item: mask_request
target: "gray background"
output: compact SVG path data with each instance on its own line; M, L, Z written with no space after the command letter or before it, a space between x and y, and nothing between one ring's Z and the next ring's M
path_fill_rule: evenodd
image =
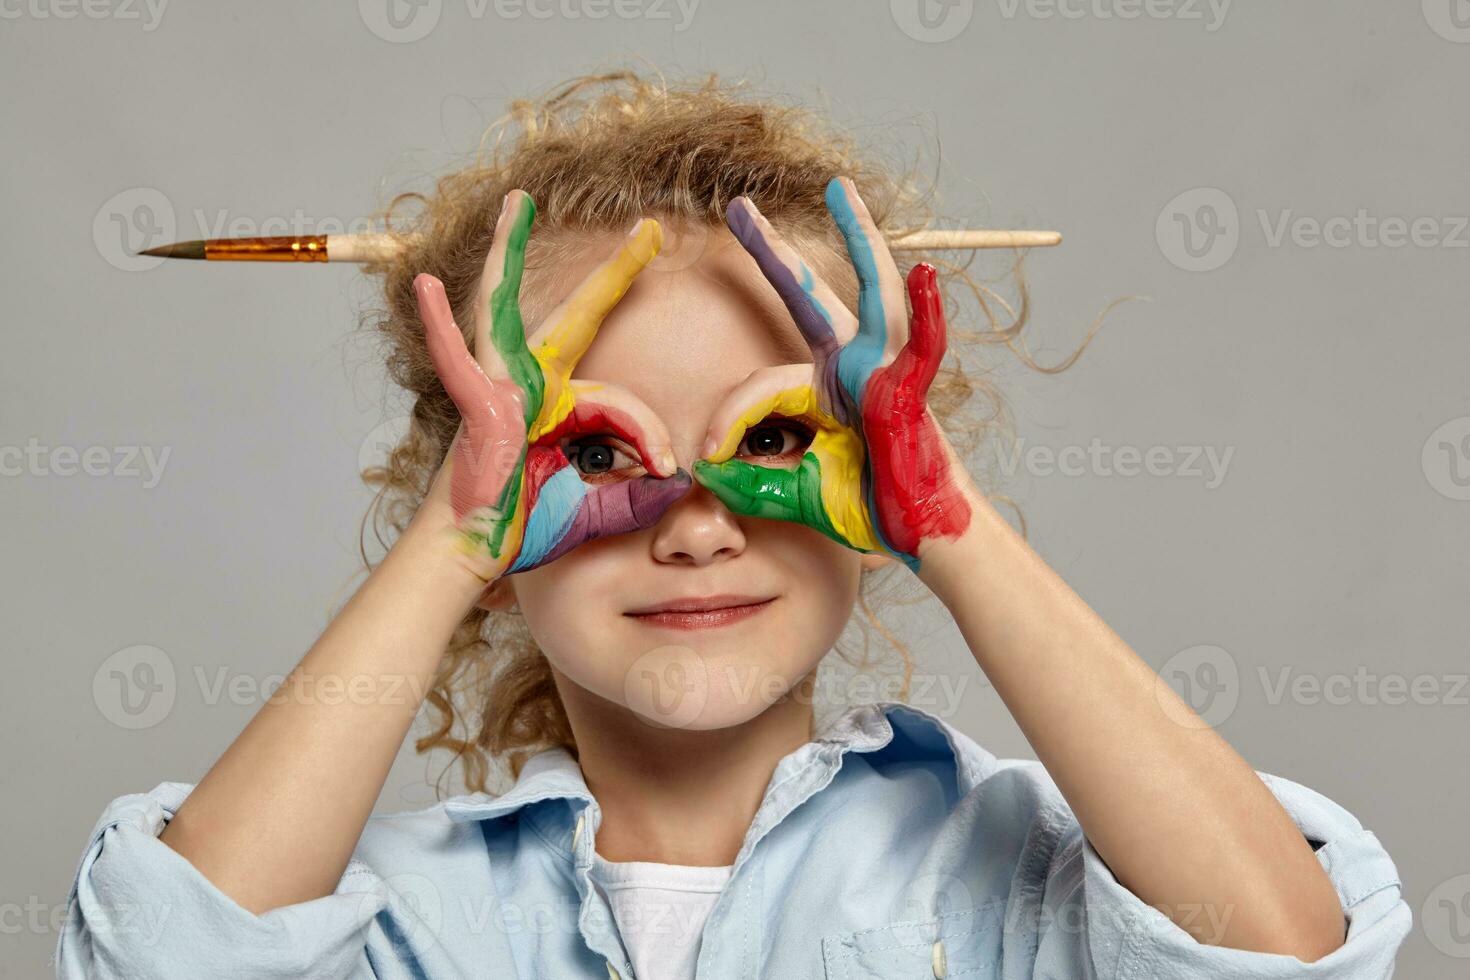
M984 0L947 7L930 36L907 5L702 1L688 19L671 0L641 0L600 21L595 0L568 0L576 18L535 5L431 1L396 31L377 3L141 6L26 0L0 22L5 353L0 359L0 510L4 523L4 814L0 818L0 971L45 976L68 886L90 827L110 797L201 776L260 704L250 688L290 669L356 580L360 452L391 432L402 407L387 397L370 348L350 339L369 288L353 268L182 264L134 270L122 250L282 220L345 224L458 160L510 97L637 57L675 74L712 68L829 109L868 138L941 151L941 212L955 224L1060 228L1067 243L1032 257L1038 352L1052 359L1071 349L1106 302L1134 293L1074 370L1046 379L1001 364L1026 449L1099 448L1100 462L1056 472L1029 455L1005 486L1023 502L1037 549L1147 660L1183 689L1255 767L1307 783L1355 812L1395 856L1416 921L1399 963L1402 977L1464 977L1470 970L1465 583L1470 542L1470 360L1469 135L1460 102L1470 76L1470 4L1319 0L1210 7L1162 0L1131 20L1127 0L1075 0L1062 8ZM929 676L965 686L950 719L999 755L1032 755L940 607L930 603L903 622ZM1303 234L1273 239L1279 221L1357 216L1421 220L1419 240L1394 247L1372 226L1330 245ZM142 716L126 713L111 675L142 646L159 650L174 676ZM425 764L405 748L379 810L431 803ZM1233 453L1221 481L1191 465L1192 446ZM1114 466L1155 447L1155 474L1119 475ZM160 480L126 458L137 446L166 457ZM67 449L93 453L95 475L68 472ZM34 464L15 457L31 440L48 451Z

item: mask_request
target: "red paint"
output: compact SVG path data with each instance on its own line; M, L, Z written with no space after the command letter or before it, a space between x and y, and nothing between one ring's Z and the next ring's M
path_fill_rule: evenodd
M639 455L643 466L652 474L658 475L657 462L647 446L642 428L632 416L614 407L594 402L578 401L564 420L538 440L538 445L556 441L567 436L597 434L608 431L632 445Z
M541 488L559 470L571 464L569 460L560 446L553 443L549 445L538 445L529 448L526 461L524 487L527 497L525 514L529 515L536 505Z
M971 509L952 474L942 432L927 409L926 395L943 357L947 327L933 265L921 262L911 270L907 282L913 313L909 338L892 363L872 372L864 392L863 421L873 481L873 495L881 530L891 547L917 558L920 541L938 538L957 539L970 524Z

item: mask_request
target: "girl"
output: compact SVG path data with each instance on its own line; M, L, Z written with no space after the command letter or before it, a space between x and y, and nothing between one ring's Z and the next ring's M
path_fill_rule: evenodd
M1386 977L1411 920L1391 858L1351 814L1302 785L1256 772L1149 669L1004 521L961 463L969 427L957 414L973 387L959 367L940 370L948 333L939 274L929 262L899 270L884 238L904 221L904 188L804 113L707 85L670 90L625 75L580 81L542 107L520 106L527 132L506 154L441 180L404 252L384 268L392 375L417 396L410 433L377 475L393 546L273 696L197 786L169 782L108 804L82 857L56 959L59 977L959 977ZM943 603L1041 761L998 760L935 714L893 700L854 706L819 728L810 691L861 595L892 575L920 581ZM440 720L417 748L448 747L464 762L468 791L420 811L369 817L394 757L425 698ZM487 758L507 763L515 784L499 796L486 792ZM620 83L590 102L572 97L599 81Z

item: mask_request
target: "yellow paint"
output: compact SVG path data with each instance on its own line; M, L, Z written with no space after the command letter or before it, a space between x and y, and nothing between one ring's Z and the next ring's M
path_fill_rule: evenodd
M476 559L484 558L488 553L483 538L492 539L497 526L502 520L496 509L487 505L475 509L466 514L460 523L459 551ZM494 556L508 567L519 553L523 541L527 515L525 503L527 494L523 483L522 491L518 497L516 507L516 519L506 523L499 556Z
M574 293L561 317L551 325L533 353L541 367L545 384L542 408L526 437L531 445L559 425L571 414L575 401L569 383L572 371L595 337L602 320L599 311L611 309L626 293L638 275L658 253L662 243L661 227L655 219L643 219L636 233L627 237L616 255L597 269Z
M727 433L710 460L717 463L731 458L747 431L774 414L800 419L816 428L809 451L817 456L821 469L821 490L822 504L835 531L855 548L865 551L883 551L863 498L861 479L866 456L865 443L857 432L843 424L821 407L815 390L809 385L800 385L776 393L749 406Z

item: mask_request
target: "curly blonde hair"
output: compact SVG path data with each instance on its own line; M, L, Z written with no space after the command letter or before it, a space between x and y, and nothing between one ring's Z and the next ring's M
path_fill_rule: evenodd
M472 325L475 294L503 195L522 187L537 204L537 225L528 245L522 296L530 324L538 270L555 270L558 257L576 249L579 233L624 230L645 214L673 227L725 227L725 207L733 197L746 194L854 309L857 279L825 205L826 184L836 175L851 176L880 229L889 235L928 227L933 221L928 199L910 173L898 176L861 154L851 139L809 109L747 94L748 83L722 83L714 74L681 86L626 70L577 78L537 100L516 100L490 130L472 164L438 179L433 195L399 194L378 215L389 234L404 236L405 245L390 261L366 270L381 277L386 308L369 312L364 321L380 344L390 379L413 398L409 430L381 465L364 470L361 478L378 492L363 521L363 537L370 520L381 546L401 533L422 500L455 435L460 416L431 365L411 283L416 274L429 271L443 282L458 323ZM490 613L476 608L457 627L427 698L435 723L414 743L418 753L447 748L462 766L465 787L483 792L492 760L505 763L514 778L531 754L560 744L576 755L576 743L545 657L517 612ZM962 458L968 458L987 436L1010 437L1006 406L983 368L965 368L959 352L1002 343L1039 371L1060 371L1076 359L1098 325L1063 364L1041 368L1017 342L1030 310L1019 254L1007 271L1015 279L1015 302L1008 302L943 255L903 254L904 266L928 260L938 268L947 311L961 310L948 294L958 284L972 293L984 324L966 331L951 313L950 353L930 392L930 409ZM893 582L896 567L864 574L858 605L869 626L897 651L902 663L901 698L907 698L914 659L872 610L878 598L917 602L911 574ZM869 667L870 633L864 629L860 653L839 643L834 650L853 666ZM400 212L410 202L419 208L406 219Z

